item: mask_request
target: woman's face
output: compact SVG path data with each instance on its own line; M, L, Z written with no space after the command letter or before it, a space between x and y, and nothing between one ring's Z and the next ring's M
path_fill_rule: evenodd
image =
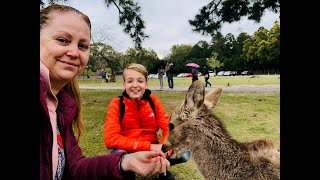
M127 69L126 71L125 69L125 80L123 84L123 86L126 91L126 92L132 100L137 100L141 99L144 93L148 86L148 82L146 80L145 76L141 73L131 69Z
M49 73L51 82L65 83L72 79L81 73L85 68L87 64L89 58L90 46L90 32L89 28L87 24L81 17L81 16L74 12L53 12L50 14L51 18L46 25L41 28L40 33L40 61L49 69Z

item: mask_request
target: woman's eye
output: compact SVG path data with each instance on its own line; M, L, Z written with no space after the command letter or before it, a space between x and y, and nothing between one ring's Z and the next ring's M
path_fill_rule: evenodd
M59 38L56 40L62 43L69 43L69 40L68 40L64 38Z
M80 49L86 49L84 50L88 49L88 45L84 44L80 44L78 45Z

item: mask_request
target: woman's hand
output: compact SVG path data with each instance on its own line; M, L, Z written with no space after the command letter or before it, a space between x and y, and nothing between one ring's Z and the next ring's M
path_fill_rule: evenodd
M169 162L166 158L162 157L160 153L155 151L139 151L141 152L137 152L124 155L121 163L120 166L122 166L123 171L131 171L141 176L149 176L166 172L170 166Z

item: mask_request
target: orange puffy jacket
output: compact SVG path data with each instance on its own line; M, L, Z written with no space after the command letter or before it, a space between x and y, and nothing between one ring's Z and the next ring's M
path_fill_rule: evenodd
M123 93L123 102L125 105L124 116L120 125L120 102L118 97L111 100L109 104L104 126L104 140L105 144L108 149L122 149L128 152L133 152L150 150L150 144L163 144L168 135L169 131L169 127L168 125L170 117L169 116L162 105L159 99L147 89L144 94L142 98L138 101L131 100L125 91ZM152 109L147 99L147 95L151 97L153 101L155 106L156 118ZM157 133L160 127L162 131L162 137L159 142Z

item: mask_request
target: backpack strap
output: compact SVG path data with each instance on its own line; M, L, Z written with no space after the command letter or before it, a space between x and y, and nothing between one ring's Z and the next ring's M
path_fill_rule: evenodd
M120 119L119 117L120 121L120 125L122 122L122 120L124 116L125 105L123 101L123 96L117 96L119 97L120 105ZM151 97L149 95L148 97L148 101L155 115L156 118L156 115L155 106L153 101Z
M149 95L148 97L148 101L154 113L155 117L156 117L156 115L155 106L153 101L151 97Z
M120 100L120 125L124 116L125 104L124 106L123 100L123 96L118 96Z

